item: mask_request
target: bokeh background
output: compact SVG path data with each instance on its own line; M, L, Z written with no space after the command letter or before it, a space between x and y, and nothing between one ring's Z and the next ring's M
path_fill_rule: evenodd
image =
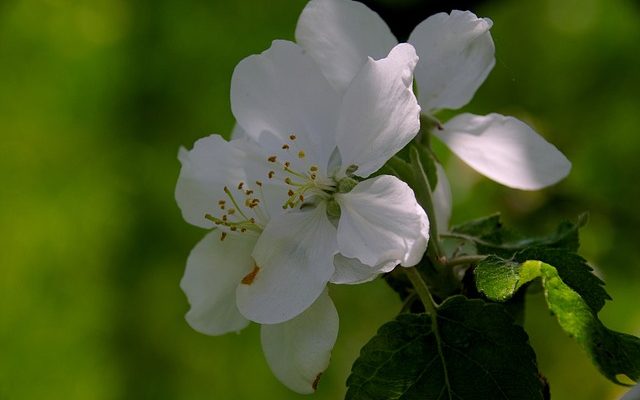
M180 166L176 158L179 145L190 146L196 139L211 133L229 133L233 124L228 97L230 77L235 65L244 57L265 50L275 38L291 38L304 0L180 0L1 0L0 5L0 337L0 399L302 399L284 388L270 373L261 352L256 325L235 336L208 337L191 330L182 318L189 305L178 287L188 253L204 232L183 222L172 195ZM574 162L569 178L553 188L533 193L510 190L486 180L438 148L452 179L455 200L454 223L502 210L507 222L527 232L545 232L561 219L570 219L589 209L592 221L583 231L582 253L596 266L614 300L605 307L600 316L612 329L640 335L640 249L637 231L640 224L640 2L620 0L487 0L458 2L457 8L469 8L495 22L492 32L497 48L497 66L466 110L478 113L499 112L518 116L534 126ZM539 293L528 296L527 326L541 369L549 379L554 399L616 399L624 391L601 377L578 346L561 332ZM341 399L347 374L360 349L381 324L394 317L400 305L394 293L379 280L366 285L331 288L341 316L341 333L330 365L313 400ZM366 2L385 14L400 37L407 34L415 24L442 4L414 0L372 0Z

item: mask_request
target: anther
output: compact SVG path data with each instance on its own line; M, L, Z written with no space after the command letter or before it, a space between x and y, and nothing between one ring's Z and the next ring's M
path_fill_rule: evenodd
M242 233L246 232L247 229L245 228L241 228L240 231Z
M292 183L291 179L288 177L286 177L284 181L286 182L284 183L291 185Z
M289 168L291 164L289 163L291 162L287 161L284 163L284 168L287 169Z
M282 145L282 149L285 150L287 150L291 147L287 144L283 144L285 145Z
M227 216L226 214L222 216L222 220L223 222L227 222Z
M298 153L298 158L302 159L303 158L305 157L305 152L301 150Z
M224 241L227 236L227 233L226 232L222 232L220 236L220 241Z
M290 197L294 195L295 194L293 190L290 189L288 192L288 196L290 196Z
M232 226L228 228L232 231L237 231L237 227L236 226Z
M226 201L224 200L219 200L218 203L218 205L225 205Z
M251 224L255 224L256 222L255 218L250 218L249 221Z
M269 171L268 176L269 179L272 179L275 174L275 171Z
M253 190L246 190L245 193L245 195L249 196L254 193Z
M295 134L291 134L289 137L289 139L293 141L293 140L297 140L295 139L297 138Z
M261 181L257 181L255 182L257 186L262 187L262 185L263 185Z
M311 173L313 174L310 174L310 178L313 180L315 180L317 176L315 173Z
M229 209L227 212L228 215L232 215L234 214L236 210L232 208L233 209Z
M317 172L319 168L317 167L319 166L313 165L309 168L310 172Z
M301 195L299 195L299 200L302 202L304 202L304 197L301 193Z
M267 158L269 159L266 159L270 162L275 163L277 160L277 156L274 155Z
M238 186L238 190L242 190L244 186L244 182L240 182Z

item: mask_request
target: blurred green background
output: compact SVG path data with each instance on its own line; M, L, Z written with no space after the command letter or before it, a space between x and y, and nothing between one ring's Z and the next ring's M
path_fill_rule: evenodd
M228 97L230 77L235 65L244 57L265 50L275 38L291 38L304 0L186 1L151 0L1 0L0 9L0 233L0 399L299 399L272 377L262 355L256 325L235 336L209 337L193 332L182 318L189 305L178 287L188 253L204 232L183 222L172 195L178 172L177 150L210 133L229 133L233 124ZM496 22L492 31L497 48L497 66L467 110L478 113L499 112L518 116L533 125L574 162L569 178L553 188L533 193L510 190L486 180L443 152L454 188L456 222L502 210L507 222L527 232L543 232L559 221L589 209L592 221L583 231L583 253L599 271L615 301L608 304L600 315L609 328L640 335L640 253L637 230L640 225L640 45L640 7L638 2L619 0L488 0L474 11ZM544 306L541 293L528 296L527 327L542 370L550 382L554 399L616 399L623 390L601 377L578 346L563 334ZM354 287L332 287L332 295L341 314L341 332L329 367L313 400L341 399L347 374L360 349L382 323L392 318L401 306L394 293L380 281Z

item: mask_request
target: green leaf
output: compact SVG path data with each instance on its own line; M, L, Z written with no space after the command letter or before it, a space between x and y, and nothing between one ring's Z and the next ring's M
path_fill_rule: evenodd
M452 228L452 232L465 235L478 240L484 237L492 234L501 229L502 225L499 212L492 215L473 220L467 222Z
M507 259L522 250L533 247L554 248L568 250L575 253L579 247L579 230L588 222L588 214L581 214L576 223L566 221L561 223L553 233L543 236L531 238L526 238L519 234L504 227L501 222L498 213L490 216L468 222L453 228L450 235L452 237L463 239L474 243L479 254L493 254Z
M617 376L622 374L635 381L640 380L640 339L633 336L613 331L604 326L596 315L604 302L602 293L606 294L600 285L601 293L594 295L585 289L594 282L585 278L584 271L574 270L578 262L587 265L577 255L554 253L547 250L534 249L520 253L512 260L505 260L495 256L489 257L476 267L475 272L478 289L491 300L503 301L515 293L525 284L537 278L541 278L548 306L556 316L561 327L581 345L589 355L603 375L614 382L621 384ZM568 284L569 279L580 287L573 288ZM552 265L548 262L553 259L559 263ZM536 254L547 261L535 259Z
M518 399L527 400L544 398L545 384L538 374L535 354L529 345L526 333L518 326L514 325L512 319L502 306L495 304L488 304L480 300L469 300L461 296L455 296L446 300L439 308L436 317L425 314L401 314L396 319L382 326L375 337L364 346L348 380L346 400L390 400L461 399L466 400L483 399Z
M593 269L588 265L586 260L577 254L560 249L538 247L524 250L514 255L514 260L521 263L530 260L538 260L554 266L557 270L562 281L579 294L594 312L597 313L602 309L605 304L606 300L611 300L611 298L604 288L604 282L593 273Z

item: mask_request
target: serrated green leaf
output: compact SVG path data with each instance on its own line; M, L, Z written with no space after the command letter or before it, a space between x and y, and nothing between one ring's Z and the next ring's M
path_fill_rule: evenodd
M538 374L535 354L529 345L526 333L518 326L514 325L512 319L502 306L495 304L487 304L480 300L469 300L461 296L453 296L439 307L434 323L430 315L422 314L400 314L397 319L382 326L375 337L364 346L348 380L347 400L409 400L454 399L473 400L495 399L544 399L545 384Z
M587 213L580 215L576 223L566 221L561 223L552 234L530 238L526 238L519 234L504 227L498 214L471 221L453 228L451 232L453 237L457 237L474 243L479 254L493 254L505 258L509 258L518 252L531 247L537 247L563 249L573 252L577 251L579 247L579 231L588 221Z
M492 215L469 221L453 227L452 232L468 236L474 238L480 239L497 231L502 228L500 214L497 213Z
M567 275L574 279L574 284L584 278L583 273L574 274L567 265L576 261L578 256L567 254L563 256L559 254L549 255L549 249L520 252L514 260L504 260L494 256L480 263L475 270L478 289L491 300L503 301L518 291L520 287L536 278L541 278L548 306L556 316L561 327L585 349L602 374L615 383L621 383L617 376L622 374L635 381L640 380L640 339L633 336L613 331L604 326L596 314L601 309L602 296L586 297L589 292L582 286L580 292L571 287L566 280ZM548 263L552 258L561 263L558 268ZM540 254L546 261L528 258ZM564 269L564 274L559 272Z
M612 299L604 288L604 282L593 273L593 269L589 266L586 260L577 254L560 249L538 247L524 250L514 255L514 260L521 263L530 260L538 260L554 266L563 282L579 294L594 312L597 313L602 309L606 301Z

